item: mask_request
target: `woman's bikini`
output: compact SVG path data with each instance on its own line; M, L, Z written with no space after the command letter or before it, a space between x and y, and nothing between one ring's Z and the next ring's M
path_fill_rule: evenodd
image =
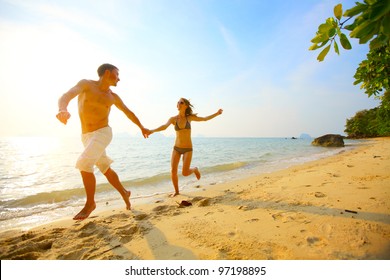
M186 124L184 128L180 128L178 124L178 119L176 120L175 129L177 131L183 130L186 129L191 129L191 125L187 118L186 119ZM186 153L187 152L191 152L194 150L191 148L180 148L176 146L174 146L174 150L181 154L181 155Z

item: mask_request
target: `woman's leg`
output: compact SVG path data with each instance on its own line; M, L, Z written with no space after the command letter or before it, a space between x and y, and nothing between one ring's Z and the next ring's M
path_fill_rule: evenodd
M191 168L190 167L192 159L192 153L194 152L190 151L192 152L187 152L183 154L183 164L182 175L184 176L188 176L194 173L199 181L200 177L201 179L201 175L197 167Z
M175 192L172 196L180 195L179 194L178 177L178 167L181 155L181 154L174 150L173 150L171 158L171 178L174 188Z

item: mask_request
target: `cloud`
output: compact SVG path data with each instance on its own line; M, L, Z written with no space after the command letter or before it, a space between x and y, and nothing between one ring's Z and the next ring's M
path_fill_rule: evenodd
M240 59L242 55L237 42L232 33L220 22L218 22L218 28L227 47L227 49L230 55L237 59Z
M81 29L98 32L103 36L120 36L118 29L113 26L110 22L106 21L104 17L93 14L93 6L88 10L76 8L77 6L70 3L63 2L59 5L55 3L49 2L14 0L8 0L9 3L17 7L28 14L33 15L41 21L45 21L48 23L53 23L57 24L61 22L64 25L72 26L77 30Z

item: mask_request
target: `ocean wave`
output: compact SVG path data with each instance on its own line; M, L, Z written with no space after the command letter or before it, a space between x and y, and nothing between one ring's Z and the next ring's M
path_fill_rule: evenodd
M78 188L76 189L71 189L49 192L45 192L27 196L23 198L3 201L1 203L3 207L10 208L25 207L29 205L48 204L58 203L73 199L77 197L81 197L85 196L84 188Z
M60 204L46 204L42 205L38 205L34 207L30 207L27 209L23 207L11 208L1 209L0 212L0 222L9 220L14 219L28 217L33 217L34 215L38 215L54 209L60 210L62 208Z
M38 193L17 199L4 200L0 201L2 206L5 208L11 208L26 207L30 205L57 204L71 200L83 199L85 196L85 191L83 187L60 190L49 192L44 192ZM170 173L167 172L148 177L122 181L125 188L130 187L134 190L134 188L142 188L150 186L158 186L170 182L171 178ZM249 164L246 162L235 162L231 163L216 165L202 168L202 174L209 174L236 170L244 167ZM96 194L97 194L113 190L112 186L108 183L102 183L97 185L96 190Z
M247 162L235 162L231 163L223 164L202 168L202 172L206 173L210 173L225 172L234 170L246 167L246 166L250 164Z

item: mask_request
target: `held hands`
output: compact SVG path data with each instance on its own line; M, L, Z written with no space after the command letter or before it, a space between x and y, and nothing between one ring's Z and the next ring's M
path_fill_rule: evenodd
M56 116L58 120L62 123L66 125L67 124L67 120L71 117L70 113L66 111L60 111Z
M143 128L141 128L142 134L144 138L148 138L151 133L152 133L149 129Z

